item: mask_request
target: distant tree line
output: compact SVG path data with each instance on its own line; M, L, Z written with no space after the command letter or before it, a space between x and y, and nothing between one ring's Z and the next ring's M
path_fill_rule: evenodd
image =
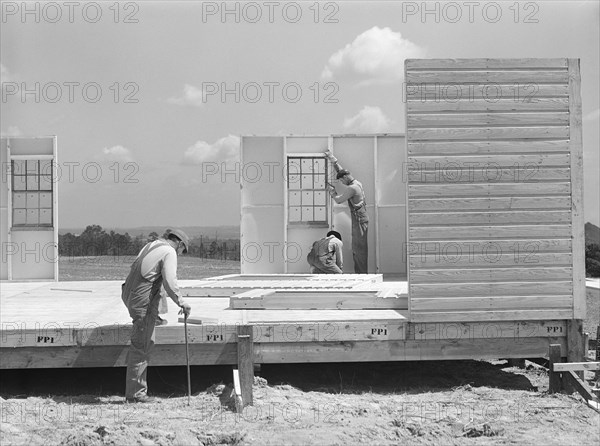
M144 245L159 238L159 233L151 232L146 236L142 234L132 237L128 233L122 234L112 231L106 232L100 225L88 225L81 234L77 235L70 233L59 235L59 255L69 257L92 256L120 256L137 255ZM224 260L240 260L240 243L238 239L224 239L212 238L203 235L191 239L190 248L187 255L200 258Z
M600 245L593 243L588 243L585 250L586 256L586 277L600 277Z

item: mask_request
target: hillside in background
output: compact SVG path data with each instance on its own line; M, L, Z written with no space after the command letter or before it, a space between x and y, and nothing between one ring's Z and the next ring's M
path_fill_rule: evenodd
M192 239L201 235L209 238L228 239L239 239L240 233L240 227L234 225L230 226L203 226L181 227ZM168 226L146 226L142 227L131 228L109 227L102 227L107 232L113 231L122 234L127 233L132 237L142 235L146 236L152 232L162 235ZM67 233L76 234L80 234L86 228L59 228L59 234L63 235Z
M585 241L586 245L592 243L594 243L600 245L600 228L592 223L589 222L585 224Z

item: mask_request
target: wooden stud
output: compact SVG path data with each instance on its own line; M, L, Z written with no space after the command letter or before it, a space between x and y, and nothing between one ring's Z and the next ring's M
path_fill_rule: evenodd
M561 382L560 373L554 371L554 365L561 362L561 352L560 345L555 344L551 344L549 350L549 393L557 393L561 391Z
M572 215L573 263L573 283L574 319L584 319L586 315L585 254L584 216L583 205L583 159L582 136L582 110L580 85L581 81L579 59L568 59L569 85L569 114L570 118L569 129L569 146L571 158L571 195L572 203L571 207Z
M587 401L599 402L598 398L592 393L584 381L578 376L576 372L572 371L568 371L563 374L565 380L568 384L568 387L573 389L579 392L582 397Z
M558 372L575 371L582 371L586 370L591 371L600 370L600 362L583 362L577 363L562 363L554 364L554 371Z
M597 328L596 344L595 348L596 352L596 358L595 356L596 361L600 361L600 349L599 345L600 339L600 324ZM600 371L597 371L595 375L595 379L596 381L600 381Z
M585 361L584 350L583 321L578 319L567 321L567 358L568 362L581 362Z
M239 325L237 331L238 368L240 375L240 382L242 399L244 407L253 404L253 397L252 388L254 379L253 354L253 330L251 325Z

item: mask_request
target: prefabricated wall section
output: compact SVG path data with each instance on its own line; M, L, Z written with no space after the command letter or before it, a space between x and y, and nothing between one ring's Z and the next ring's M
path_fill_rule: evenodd
M335 178L335 171L323 154L330 149L343 167L351 171L354 177L362 183L365 192L369 219L369 272L400 276L406 276L406 200L404 167L406 158L404 135L335 135L330 136L274 136L270 137L250 136L242 137L241 250L241 273L306 273L310 271L306 258L314 241L326 235L328 230L333 229L341 233L344 243L344 273L354 273L351 244L351 220L347 203L336 204L328 195L324 187L312 195L288 182L288 156L309 162L311 158L327 165L327 181L334 185L340 194L346 187ZM305 213L312 213L311 205L318 206L318 212L327 214L327 223L303 222ZM302 206L306 197L310 200L308 206Z
M409 235L409 286L411 322L582 319L585 315L585 281L583 241L581 107L579 63L577 59L433 59L406 61Z
M9 137L1 139L0 153L2 168L2 183L0 187L0 216L2 223L0 233L0 240L2 248L2 266L0 270L0 280L58 280L57 186L58 182L56 166L56 137L49 137Z

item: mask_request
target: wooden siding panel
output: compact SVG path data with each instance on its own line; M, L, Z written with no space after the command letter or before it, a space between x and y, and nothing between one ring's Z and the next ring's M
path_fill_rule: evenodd
M440 311L447 310L451 311L464 310L498 310L527 309L534 310L541 307L548 308L557 308L566 309L572 306L572 295L563 295L549 296L545 295L531 296L524 295L522 296L496 297L439 298L419 298L414 300L412 304L413 311Z
M428 211L437 211L442 212L456 210L511 210L520 209L524 210L543 209L570 209L571 200L569 196L551 196L541 197L507 197L473 198L425 198L423 199L415 198L409 201L408 206L408 210L417 212Z
M579 67L577 60L557 59L439 59L435 60L408 60L406 64L407 140L408 158L404 176L407 180L409 239L407 249L409 268L411 321L487 321L494 320L569 319L573 317L574 297L581 283L572 281L581 267L582 255L576 251L581 243L581 161ZM581 304L575 303L575 313L582 314Z
M406 106L408 112L414 113L433 112L431 113L450 112L465 112L469 111L478 112L521 111L519 112L544 111L563 111L568 112L569 108L568 97L557 97L543 98L532 97L524 101L511 98L498 99L493 101L484 99L446 101L424 100L408 100Z
M568 209L563 211L508 211L486 212L456 212L434 213L418 213L414 212L410 214L409 221L410 225L429 225L433 226L465 224L497 224L536 223L544 221L550 224L563 224L571 222L571 213Z
M411 299L414 299L413 304L420 298L468 297L517 296L537 295L544 296L559 295L563 296L568 295L572 296L572 281L565 281L563 282L523 282L475 283L449 283L443 284L439 283L429 284L411 284L409 290L411 294ZM470 309L465 306L464 310Z
M491 83L465 84L452 84L428 83L424 82L406 85L405 100L410 101L420 101L424 102L430 100L436 101L441 103L446 102L453 103L462 100L483 100L491 103L503 99L509 99L517 103L526 104L531 101L539 98L558 97L568 97L569 88L567 83L555 84L546 84L528 83L516 84L512 83L506 84Z
M512 238L525 238L532 239L537 237L544 238L565 238L571 236L571 225L548 225L541 223L537 225L495 226L464 226L450 227L446 226L438 227L429 227L409 226L409 238L411 241L430 240L438 240L442 239L451 240L470 240Z
M414 269L423 268L427 269L436 268L494 268L512 266L530 267L551 266L570 266L572 261L571 253L541 253L527 247L521 251L501 251L495 240L489 243L490 248L480 248L474 252L468 251L467 240L461 246L457 243L445 243L448 249L432 254L410 255L408 264ZM478 252L482 249L486 251L485 255Z
M532 140L510 141L439 141L416 142L408 141L408 156L429 156L434 155L439 156L476 155L480 156L488 154L514 154L560 152L569 153L569 141L566 139L562 140Z
M461 167L457 168L451 167L441 168L436 168L432 170L420 169L414 166L409 166L408 177L412 184L425 183L449 183L447 184L472 182L477 183L488 181L493 182L529 182L552 181L560 181L565 182L570 180L571 175L569 167L555 168L546 168L531 164L524 167L517 165L513 167L501 167L494 164L483 167Z
M529 112L519 113L515 112L501 113L496 112L494 113L443 113L411 114L408 118L408 124L414 128L423 127L468 126L485 126L542 125L546 124L551 125L567 125L569 122L569 112Z
M489 196L507 196L511 197L520 196L547 195L568 195L570 192L570 182L565 182L561 183L557 182L546 182L542 183L478 183L456 184L421 184L409 185L408 189L410 197L414 198L459 197L471 197L475 198Z
M409 71L440 69L504 69L527 68L532 70L539 69L547 69L551 68L558 69L567 69L567 60L563 58L551 58L545 59L539 58L520 58L508 59L486 58L459 58L455 59L407 59L405 67Z
M564 84L568 82L568 73L566 69L558 70L493 70L458 70L454 71L446 70L434 70L430 71L420 70L415 72L411 71L407 72L406 81L409 84L420 84L425 83L430 84L435 83L442 84L461 83L459 84L472 83L522 84L529 83L533 84L542 83L547 83Z
M582 111L580 87L581 81L579 59L569 59L569 87L570 137L572 198L571 210L572 214L573 263L574 279L574 319L584 319L586 314L585 255L583 197L583 159L582 136Z
M468 140L497 139L501 140L525 138L548 138L561 139L568 138L569 134L569 126L533 126L531 127L487 127L483 128L475 127L431 128L409 128L406 135L412 140Z
M446 283L459 282L463 283L484 281L490 282L516 280L523 281L540 281L569 280L572 276L572 267L541 267L533 268L528 265L518 267L508 268L493 268L471 269L460 268L448 269L417 269L412 272L411 279L411 284Z

